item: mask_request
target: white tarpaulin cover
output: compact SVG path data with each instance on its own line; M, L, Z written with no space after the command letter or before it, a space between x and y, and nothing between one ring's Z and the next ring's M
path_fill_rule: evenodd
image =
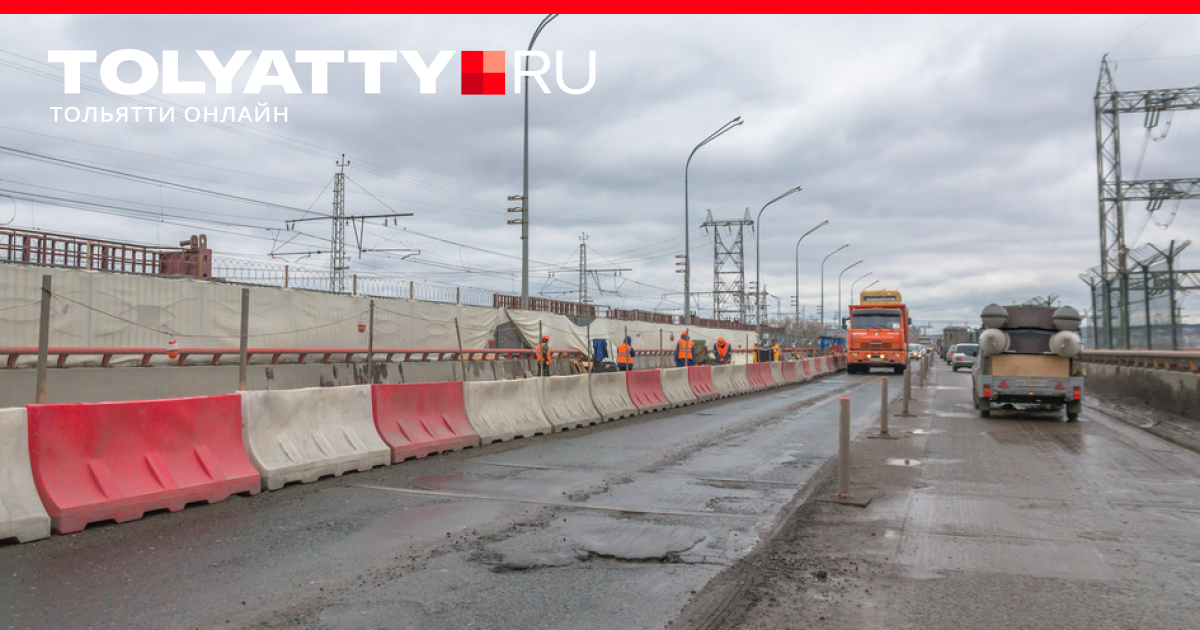
M628 333L635 349L674 349L681 333L686 329L693 341L705 340L711 349L718 338L723 337L736 347L746 348L754 343L754 332L712 329L700 327L596 318L589 326L575 325L567 316L540 312L509 309L506 314L517 328L523 340L532 346L536 346L541 334L550 335L550 346L555 349L572 349L582 352L588 352L588 339L606 339L612 355Z
M38 342L39 304L43 274L52 274L55 297L51 304L51 347L165 348L173 335L180 348L238 348L242 287L217 282L38 267L0 263L0 346L36 347ZM366 348L367 335L358 331L358 323L366 324L370 298L270 287L250 287L249 346L255 348ZM464 348L486 348L504 314L498 309L406 300L376 298L375 349L458 348L455 323L457 317Z

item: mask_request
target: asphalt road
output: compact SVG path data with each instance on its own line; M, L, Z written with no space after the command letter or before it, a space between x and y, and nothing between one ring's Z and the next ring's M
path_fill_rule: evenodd
M711 578L749 552L836 451L838 396L850 396L857 429L875 421L879 409L877 380L837 375L802 385L610 423L597 427L460 452L201 506L118 525L93 526L83 532L24 545L0 546L0 628L664 628Z

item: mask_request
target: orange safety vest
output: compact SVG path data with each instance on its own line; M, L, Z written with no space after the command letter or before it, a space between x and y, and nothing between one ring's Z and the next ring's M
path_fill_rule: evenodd
M680 339L677 351L677 359L686 360L690 360L693 358L692 354L693 342L689 339Z
M726 343L724 346L719 344L715 346L716 355L719 363L728 363L730 356L730 345Z
M544 342L539 344L536 350L536 359L538 363L550 364L549 348L549 344Z
M773 346L773 361L780 361L782 357L781 358L781 353L779 348L777 344Z
M617 364L625 364L632 363L632 359L630 355L632 348L629 344L623 343L618 346Z

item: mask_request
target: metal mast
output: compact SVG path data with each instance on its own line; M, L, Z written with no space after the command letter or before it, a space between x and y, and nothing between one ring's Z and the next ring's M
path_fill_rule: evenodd
M1153 128L1164 111L1200 109L1200 87L1130 91L1117 91L1106 56L1102 60L1095 98L1095 114L1099 200L1099 219L1101 256L1100 273L1102 278L1111 279L1113 273L1127 273L1124 201L1148 201L1147 211L1153 213L1161 207L1164 200L1200 199L1200 178L1187 178L1126 181L1122 179L1119 116L1125 113L1145 113L1145 128Z
M742 220L717 221L712 218L711 210L707 211L706 220L701 227L705 228L712 227L714 236L713 318L742 321L746 313L746 302L744 264L744 227L754 225L748 207ZM721 237L720 227L725 227L733 239L729 244Z
M345 281L346 271L349 266L349 258L345 252L345 235L344 231L345 215L345 182L344 168L350 164L342 154L342 160L337 163L339 170L334 177L333 200L333 208L331 224L330 281L332 291L336 293L345 293Z
M579 287L578 291L579 295L578 301L582 304L586 304L590 301L587 295L587 277L588 273L587 262L587 247L586 242L587 238L586 234L582 234L581 237L579 260L580 269L579 278Z

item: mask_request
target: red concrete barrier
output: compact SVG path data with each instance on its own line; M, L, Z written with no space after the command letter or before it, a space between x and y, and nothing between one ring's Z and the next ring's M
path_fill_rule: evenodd
M425 383L373 385L371 393L374 422L378 433L391 450L393 463L443 452L478 446L480 442L479 436L468 420L465 409L463 383L459 381Z
M807 358L801 361L801 365L805 380L811 380L814 378L813 369L813 364L815 359L811 358Z
M647 412L668 408L670 404L662 388L661 381L661 376L658 370L626 371L626 384L630 397L640 412Z
M58 533L78 532L90 523L108 520L123 522L140 518L145 512L164 508L176 512L192 502L220 502L234 493L256 494L260 488L260 475L248 459L242 443L241 398L237 394L145 401L34 405L27 406L31 463L37 490L51 518L52 530Z
M787 383L793 383L797 381L796 366L795 362L791 361L784 361L782 364L782 371L784 378Z
M699 399L703 400L715 398L719 396L712 381L712 366L706 365L702 366L692 366L688 367L688 374L689 384L694 395Z
M747 377L753 390L759 390L771 387L774 383L770 373L770 363L755 363L747 365Z

